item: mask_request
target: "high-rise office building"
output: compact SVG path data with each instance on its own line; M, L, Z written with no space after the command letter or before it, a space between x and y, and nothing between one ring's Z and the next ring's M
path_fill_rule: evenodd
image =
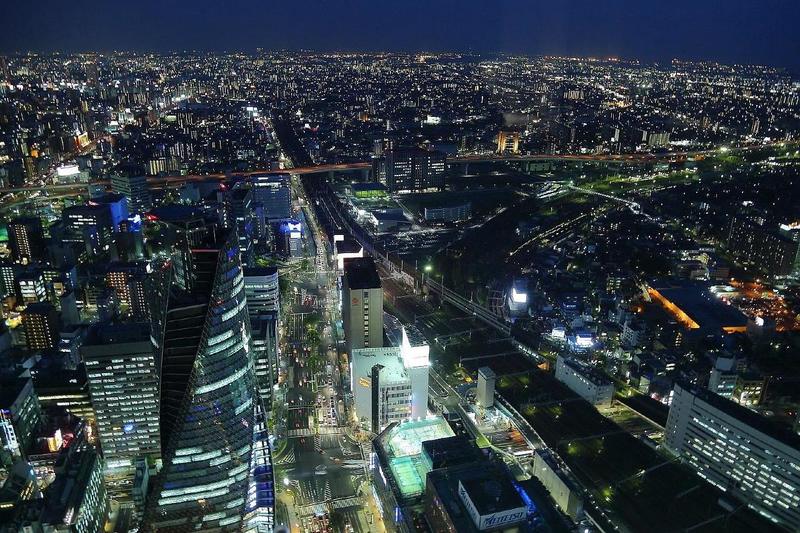
M211 239L192 249L191 292L173 294L167 311L161 353L161 428L163 467L149 501L144 528L157 531L196 530L237 531L241 528L248 488L257 396L243 276L235 232L230 232L223 240Z
M0 379L0 466L9 466L2 464L3 454L8 452L11 461L25 457L41 422L41 407L31 379L22 378Z
M256 375L259 393L267 410L271 409L272 392L278 381L278 361L279 284L278 271L276 267L250 267L244 269L244 277L248 314L250 320Z
M149 210L152 206L152 200L146 176L139 175L115 174L111 176L111 186L113 192L127 197L129 206L130 212L136 214L140 214Z
M22 217L11 220L8 225L8 236L12 257L14 261L25 264L42 260L45 254L45 246L43 229L41 219L37 217Z
M43 302L47 299L47 289L42 270L36 269L32 269L25 272L22 272L16 275L16 282L18 289L18 294L21 298L23 303L28 304Z
M291 198L290 179L288 175L265 175L263 176L253 176L250 178L253 188L253 201L262 206L266 218L271 221L276 221L291 218Z
M92 205L81 205L68 207L63 210L62 217L66 231L65 238L70 242L85 243L87 253L94 255L109 250L113 242L114 226L112 220L111 209L106 205L94 204Z
M58 344L60 339L59 334L59 315L57 310L49 303L45 302L36 302L28 305L23 312L23 321L26 337L26 342L28 349L32 351L54 349Z
M141 457L149 459L153 463L160 459L161 451L159 415L159 383L154 348L150 340L150 328L148 324L130 324L98 325L92 329L80 350L86 369L92 403L95 409L97 430L106 464L106 484L109 492L119 499L132 499L131 491L136 469L135 460Z
M747 268L759 273L775 277L780 277L800 273L800 243L787 233L779 231L779 226L772 227L761 217L753 213L743 213L737 215L732 219L728 238L727 247L733 259Z
M783 430L758 414L710 391L679 382L675 387L666 426L666 446L685 460L700 476L713 485L740 500L770 519L792 530L800 530L800 438L795 434Z
M344 265L342 307L343 324L347 345L350 351L356 348L377 348L383 346L383 292L380 278L377 271L374 260L370 257L347 259Z
M279 299L280 293L278 271L277 267L244 267L244 278L248 312L251 316L259 314L261 312L279 312Z
M401 148L388 151L383 157L375 160L374 169L375 175L380 182L385 185L390 192L418 192L443 189L445 185L446 165L446 155L439 151L416 148Z
M91 446L85 446L59 459L55 480L44 492L44 507L37 521L40 531L48 531L68 533L103 533L108 511L108 501L103 478L103 463L101 458Z
M256 234L253 193L251 188L237 187L230 191L228 200L230 208L231 221L237 232L239 241L239 247L243 263L249 262L253 252L253 245Z

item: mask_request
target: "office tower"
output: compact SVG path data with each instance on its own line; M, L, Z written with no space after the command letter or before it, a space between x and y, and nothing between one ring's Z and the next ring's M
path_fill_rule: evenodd
M410 420L412 411L412 385L410 377L403 367L403 362L397 347L387 347L385 348L354 348L351 353L351 390L353 397L355 415L360 424L377 434L391 423Z
M59 316L58 311L49 303L42 302L29 304L23 312L22 316L26 337L27 348L32 351L41 350L46 350L54 348L58 345L59 339Z
M95 413L90 399L88 382L84 365L80 364L74 369L69 368L69 364L63 360L49 357L40 359L31 370L31 374L36 392L42 409L47 410L54 409L59 410L63 409L69 413L84 420L88 425L95 424Z
M349 352L356 348L374 348L383 346L383 292L380 278L377 271L374 260L370 257L349 259L345 261L343 280L343 308L342 313L344 330Z
M64 367L73 370L77 368L81 361L80 348L86 338L87 331L85 327L76 325L71 325L64 328L59 334L59 342L58 347L59 353L62 357L62 363Z
M264 211L266 218L270 221L276 221L291 218L291 198L290 179L288 175L268 175L264 176L253 176L250 178L253 188L253 201L261 205Z
M111 212L108 206L97 204L66 207L62 213L65 232L64 239L69 242L84 243L86 251L89 255L96 255L109 250L112 243L114 229Z
M15 269L14 265L10 264L7 262L2 262L0 265L0 297L5 298L16 293Z
M239 247L243 263L248 263L252 257L254 239L256 235L256 228L253 201L253 194L251 189L239 187L238 186L229 192L228 199L231 213L231 221L237 232L239 241Z
M402 340L400 348L401 357L405 371L409 377L411 384L411 419L421 419L427 417L428 413L429 369L429 353L430 349L424 337L415 326L402 327Z
M245 506L245 514L243 518L242 530L251 533L272 533L274 528L275 514L275 481L272 458L269 442L269 435L267 423L267 411L262 402L256 402L255 421L253 429L253 441L247 499Z
M12 257L14 261L24 264L40 261L44 258L45 252L45 243L43 229L41 219L34 217L21 217L12 220L8 225L8 236Z
M703 478L716 487L737 498L763 515L793 530L800 529L800 438L795 434L783 430L758 414L710 391L679 382L675 385L666 427L666 446L681 457Z
M446 158L444 153L433 150L426 150L419 148L402 148L388 151L383 158L375 160L375 174L380 182L385 185L390 192L418 192L436 190L441 190L445 187Z
M31 379L27 378L11 378L0 380L0 446L0 452L6 452L10 455L10 460L24 459L35 437L41 421L41 407ZM0 453L0 460L4 459L2 453Z
M773 277L784 277L800 271L800 242L792 238L791 233L779 231L780 227L776 224L773 228L761 217L754 213L741 213L732 218L727 244L728 250L735 261L752 270Z
M144 457L153 464L161 457L159 414L159 384L158 371L148 324L132 324L97 325L93 327L80 349L81 356L85 364L91 399L95 410L98 435L106 466L105 477L108 491L118 499L130 500L137 458Z
M245 509L252 449L256 391L243 277L235 232L230 232L223 239L209 239L191 250L191 291L182 294L177 291L171 296L166 316L161 353L161 429L163 466L148 504L144 528L156 531L172 531L197 529L240 530Z
M127 197L121 194L108 193L88 201L89 206L99 205L107 208L110 214L112 227L114 232L120 231L122 225L127 223L129 216L129 203Z
M87 84L93 87L98 86L99 76L99 69L98 64L96 59L92 59L86 63L84 67L85 69Z
M142 175L115 174L111 176L111 186L113 192L127 197L130 212L134 214L141 214L147 212L152 206L152 200L146 176Z
M22 510L30 500L41 497L35 472L30 463L18 459L8 470L8 475L4 483L0 483L0 523L7 527L16 522L17 517L22 514Z
M478 371L477 404L484 408L492 407L494 403L494 399L496 375L489 367L481 367Z
M248 312L250 316L257 315L262 312L279 312L279 301L280 293L278 271L277 267L244 267L244 278Z
M252 341L255 363L255 370L259 393L267 410L271 409L272 392L278 381L278 343L279 297L280 293L279 286L278 271L276 267L249 267L244 269L244 280L248 314L251 327Z
M279 248L287 257L300 257L303 253L302 226L301 222L297 220L289 219L280 223L279 228L279 233L280 241L278 242Z
M110 287L115 290L121 304L132 319L136 321L149 321L150 315L149 311L150 301L148 297L148 264L142 260L137 262L113 262L108 265L105 275L105 283Z
M18 287L18 293L24 304L28 304L42 302L47 299L47 292L43 272L37 269L33 269L16 275L16 283Z
M70 453L65 457L59 459L55 480L44 492L44 507L37 521L43 531L56 531L66 533L102 533L108 510L108 501L103 478L102 459L92 447L86 445L80 449Z
M425 484L425 514L428 522L434 531L456 531L460 533L476 533L484 531L514 531L520 533L533 532L534 528L526 521L530 510L523 497L524 491L517 486L502 462L498 460L492 461L482 458L478 461L435 469L427 473Z

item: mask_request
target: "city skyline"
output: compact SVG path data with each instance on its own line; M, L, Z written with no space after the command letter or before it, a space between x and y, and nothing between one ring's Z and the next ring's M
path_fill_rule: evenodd
M551 2L535 2L511 8L501 4L487 5L477 1L391 4L372 3L360 0L340 3L309 2L299 17L295 5L276 4L269 6L255 0L238 0L224 9L209 0L164 3L148 1L131 4L85 5L85 9L47 0L34 20L21 4L8 4L0 10L8 24L0 39L0 53L35 52L108 52L113 50L161 53L186 50L212 51L305 50L356 52L459 52L613 58L664 63L672 60L715 61L727 64L760 64L786 68L798 73L800 66L800 44L796 38L792 21L800 17L800 6L786 2L755 3L741 0L721 4L711 1L664 3L622 0L602 4L585 0L564 5Z
M619 2L538 7L439 2L426 9L370 4L302 4L264 8L243 0L213 10L206 1L93 6L79 2L0 21L1 41L35 27L29 42L50 43L58 53L0 54L0 529L4 533L184 533L188 530L221 533L641 532L776 533L800 530L800 101L800 81L784 68L717 61L744 55L780 63L793 48L775 25L769 42L764 24L792 9L720 11L713 19L702 1L688 20L682 4L658 7ZM551 49L625 51L666 57L680 49L716 60L649 62L623 59L463 52L359 53L308 51L70 53L70 47L111 41L155 49L193 40L214 49L260 41L287 42L297 37L332 48L369 40L372 46L479 44L486 50L545 43ZM781 54L767 50L784 38Z

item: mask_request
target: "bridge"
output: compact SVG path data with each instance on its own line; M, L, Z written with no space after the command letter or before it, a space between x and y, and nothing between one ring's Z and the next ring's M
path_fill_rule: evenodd
M506 163L539 161L628 163L635 164L669 161L683 161L695 157L702 157L717 154L719 150L704 150L700 151L630 154L491 154L464 155L448 158L448 165L479 163L506 162ZM196 175L153 177L148 177L148 183L151 187L159 189L178 187L186 183L216 181L222 182L234 178L261 175L293 174L302 175L321 173L333 173L357 171L368 171L372 169L372 161L361 161L357 162L309 165L277 170L257 170L245 172L219 173ZM84 192L88 184L84 183L71 183L69 184L52 184L41 186L9 187L0 188L0 194L9 193L32 192L69 191L76 195ZM776 142L767 144L738 147L735 151L748 151L764 148L781 143ZM110 180L100 180L90 183L105 186L110 186Z

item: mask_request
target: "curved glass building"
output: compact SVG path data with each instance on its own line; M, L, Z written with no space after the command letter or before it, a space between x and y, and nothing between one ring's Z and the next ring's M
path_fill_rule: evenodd
M145 529L152 531L230 531L241 529L249 483L253 437L256 387L243 275L235 232L226 237L191 248L191 273L193 280L191 293L172 294L165 321L161 358L161 426L163 446L163 467L155 482L145 521Z

